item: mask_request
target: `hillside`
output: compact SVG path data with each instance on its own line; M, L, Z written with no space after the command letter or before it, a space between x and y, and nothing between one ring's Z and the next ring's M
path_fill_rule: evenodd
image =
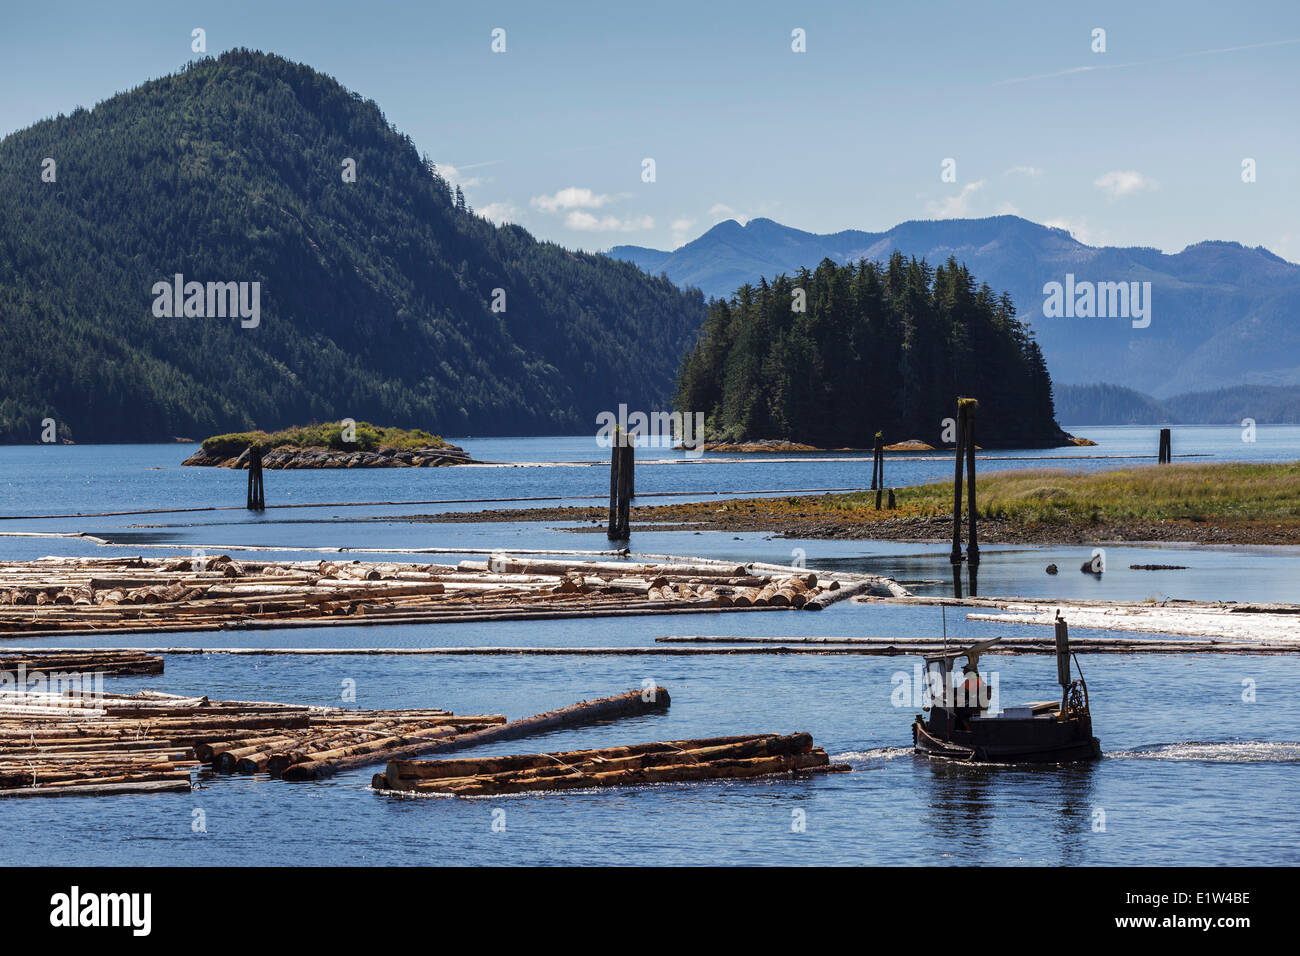
M1041 447L1067 444L1070 438L1055 424L1051 383L1033 335L1016 317L1014 306L953 259L936 268L895 253L883 268L870 264L839 266L827 259L814 269L742 286L731 300L714 300L697 344L683 366L674 404L685 413L704 412L709 439L740 441L779 439L821 446L869 447L880 430L888 442L918 438L936 447L953 441L944 437L944 419L954 416L958 396L977 397L976 442L984 447ZM795 307L802 289L806 309Z
M1239 425L1246 418L1258 424L1300 424L1300 386L1244 386L1180 394L1161 401L1139 392L1113 385L1097 384L1093 385L1056 385L1054 391L1059 421L1065 424L1090 425L1218 424Z
M767 219L721 223L693 241L669 253L632 246L615 246L609 254L713 296L727 296L742 283L816 264L825 258L841 264L866 259L882 262L895 250L936 263L954 256L994 288L1008 290L1022 319L1033 325L1054 381L1094 381L1103 373L1109 381L1160 396L1242 384L1275 385L1300 384L1300 268L1261 248L1251 249L1230 242L1202 242L1171 256L1150 248L1091 247L1073 239L1068 233L1010 215L984 219L905 222L881 234L853 230L821 235L790 228ZM1045 318L1043 285L1064 280L1067 274L1089 282L1151 282L1151 322L1148 328L1133 328L1130 318Z
M533 434L590 430L597 412L627 401L633 409L665 406L678 362L704 317L704 300L622 262L537 241L519 226L497 227L469 211L412 142L389 124L377 105L308 67L262 53L238 51L201 61L85 110L37 123L0 141L0 313L5 317L6 347L0 355L0 441L35 441L47 416L60 423L59 437L85 441L159 440L352 417L445 434ZM189 283L247 283L247 305L258 304L257 318L156 317L156 285L179 274ZM40 179L45 157L57 161L55 182ZM356 182L344 182L343 163L356 160ZM505 312L490 308L496 289L505 290Z

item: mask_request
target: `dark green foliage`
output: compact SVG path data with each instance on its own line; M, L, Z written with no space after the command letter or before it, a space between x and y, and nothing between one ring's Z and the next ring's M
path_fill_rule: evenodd
M824 446L868 447L879 430L892 442L916 438L939 445L945 418L955 417L958 396L978 398L975 431L977 444L1027 447L1060 444L1068 439L1054 421L1051 383L1041 353L1027 325L1018 320L1010 298L978 285L965 267L952 260L936 269L896 252L885 267L867 261L840 267L827 258L814 270L741 287L729 301L713 300L696 346L686 355L674 401L681 412L705 412L711 440L778 438ZM795 311L796 290L805 293L806 311Z
M1215 424L1240 426L1244 419L1251 419L1257 424L1300 424L1300 386L1275 386L1249 385L1181 394L1160 400L1141 392L1111 384L1056 386L1061 421L1068 423L1091 425Z
M6 339L0 358L0 441L35 441L42 417L54 418L80 441L153 440L350 417L450 433L536 434L593 430L596 413L625 401L635 408L662 408L670 393L676 361L703 319L704 301L628 264L539 242L519 226L498 227L475 215L375 105L309 68L261 53L235 50L86 109L39 123L0 141L0 308ZM154 318L152 286L179 273L188 281L261 282L261 326L249 330L230 318ZM57 160L57 183L39 180L44 157ZM493 289L505 289L506 312L491 312ZM343 182L343 160L356 160L357 182Z
M271 433L259 431L218 435L203 439L202 449L210 455L237 456L245 449L256 444L268 449L287 445L300 448L321 447L345 451L373 451L383 447L400 450L443 447L447 444L442 438L419 429L409 430L376 426L366 422L355 422L350 441L344 438L344 424L340 421L291 428Z
M1067 424L1094 425L1124 425L1133 424L1152 425L1171 420L1167 408L1154 398L1138 391L1114 384L1056 386L1061 421Z

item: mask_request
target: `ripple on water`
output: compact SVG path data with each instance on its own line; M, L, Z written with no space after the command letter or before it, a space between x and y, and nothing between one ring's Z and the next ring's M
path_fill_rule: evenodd
M1256 742L1252 741L1218 742L1184 741L1113 752L1106 755L1111 759L1144 759L1186 761L1205 761L1235 763L1300 763L1300 742Z

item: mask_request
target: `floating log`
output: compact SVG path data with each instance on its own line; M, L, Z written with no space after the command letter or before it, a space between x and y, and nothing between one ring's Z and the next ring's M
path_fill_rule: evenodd
M371 780L374 790L467 796L729 778L746 778L771 775L848 770L846 765L832 765L824 749L815 747L810 734L761 734L744 736L642 744L591 750L457 760L393 761Z
M594 722L665 711L670 703L669 693L662 686L643 691L639 690L593 701L587 701L495 727L439 738L396 743L382 750L330 758L308 760L288 766L283 772L284 779L294 781L316 779L343 770L387 760L414 757L429 753L452 751L487 743L520 738L550 731Z

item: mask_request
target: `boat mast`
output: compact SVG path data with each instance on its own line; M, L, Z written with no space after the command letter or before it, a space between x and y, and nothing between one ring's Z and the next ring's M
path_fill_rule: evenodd
M1065 719L1070 683L1071 685L1070 654L1068 631L1068 626L1065 620L1061 617L1058 609L1054 625L1055 629L1058 681L1062 687L1061 718Z

